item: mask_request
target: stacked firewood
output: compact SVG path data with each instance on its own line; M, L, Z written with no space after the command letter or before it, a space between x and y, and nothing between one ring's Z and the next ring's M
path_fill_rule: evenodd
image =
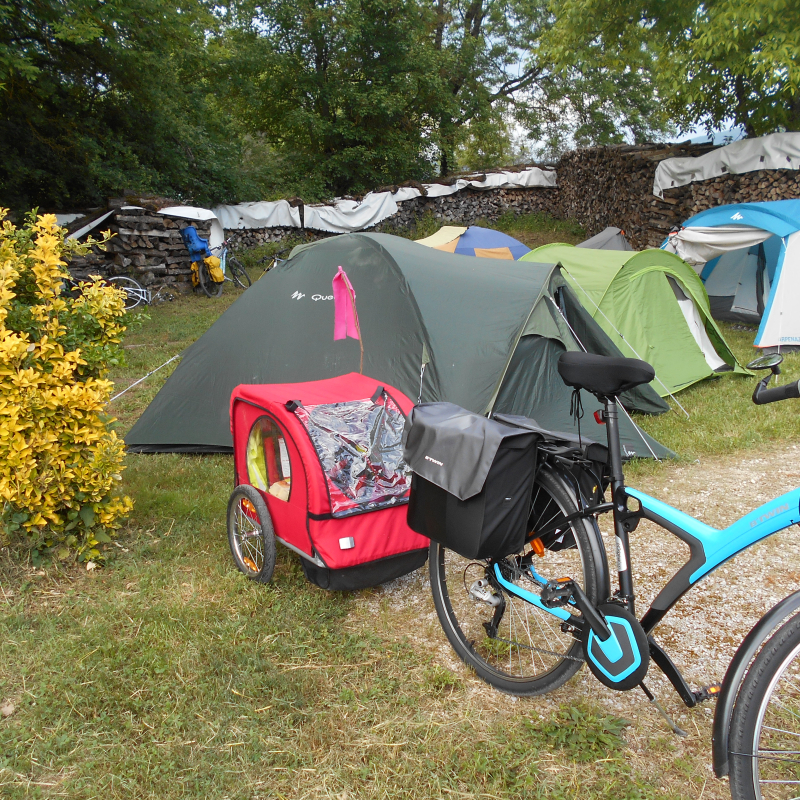
M696 157L714 149L708 145L652 145L585 148L565 154L557 166L558 188L543 188L479 190L467 189L441 197L422 196L398 203L398 212L371 229L376 231L403 232L414 227L425 214L432 214L440 224L469 225L479 220L496 220L505 213L524 214L543 212L561 219L577 220L591 236L610 225L621 228L635 248L659 247L671 230L698 212L721 204L800 198L800 170L764 170L737 175L729 175L666 190L662 199L653 195L653 181L658 162L670 157ZM209 238L210 223L163 216L154 211L165 203L144 208L117 204L114 215L97 230L110 229L115 235L105 252L98 249L70 263L70 271L80 279L90 274L129 275L147 286L168 284L178 291L190 288L190 261L179 230L193 224L201 237ZM284 227L229 231L225 235L234 237L233 249L253 247L290 238L311 241L333 235L322 231Z
M634 248L659 247L671 230L702 210L724 204L785 199L800 197L800 172L789 170L764 170L736 175L729 175L666 190L662 199L653 195L653 183L658 163L666 158L681 157L697 157L713 149L710 145L669 145L616 146L583 149L565 154L557 166L560 201L557 215L562 218L578 220L592 235L611 225L623 229Z
M676 207L681 205L681 188L670 191L668 199L661 201L652 195L655 170L661 160L672 157L698 156L711 149L705 145L684 145L668 146L652 144L648 145L623 145L580 149L564 155L557 166L558 182L560 192L559 217L578 220L591 236L610 226L622 228L635 248L646 247L652 231L665 229L665 236L671 227Z
M190 225L196 228L200 236L207 239L210 232L210 222L179 219L160 215L142 208L123 207L116 210L115 214L99 226L98 231L110 230L114 235L104 251L95 246L87 256L74 259L69 266L74 277L84 278L91 274L99 274L104 276L127 275L136 279L145 286L168 284L177 291L187 291L190 286L191 261L179 231Z
M414 224L419 217L428 212L443 224L469 225L478 220L496 220L505 213L524 214L543 212L552 214L557 211L559 190L551 188L536 187L523 189L496 189L492 190L464 189L454 194L438 197L421 197L401 203L398 213L391 218L391 224Z

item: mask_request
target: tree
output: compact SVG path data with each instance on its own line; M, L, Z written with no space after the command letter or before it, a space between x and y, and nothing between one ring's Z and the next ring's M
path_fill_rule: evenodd
M735 0L675 0L669 3L653 0L554 0L553 10L558 20L546 40L546 50L563 68L592 56L597 65L617 74L632 70L648 70L659 88L666 113L686 128L703 123L709 130L731 122L743 125L749 135L760 135L780 130L800 130L800 5L794 0L754 0L746 4Z
M279 0L264 6L240 3L230 23L226 43L229 56L228 71L235 81L230 88L241 114L248 119L254 135L262 135L283 158L284 181L309 200L335 194L367 191L381 184L431 176L430 156L426 152L426 139L431 127L429 108L435 104L439 81L434 60L424 41L424 10L413 0Z
M561 74L541 52L540 39L554 22L544 0L422 0L275 0L267 6L242 0L226 23L225 45L231 58L228 67L241 116L249 119L253 135L262 135L282 157L286 185L291 185L307 199L367 190L381 184L448 174L460 166L475 168L498 166L510 156L510 132L521 125L536 135L562 140L569 126L580 126L580 141L622 140L626 128L640 134L663 130L647 74L635 72L623 79L597 69Z
M4 202L19 210L35 205L59 208L99 204L106 194L117 194L125 188L158 192L197 202L235 198L245 180L236 165L242 160L242 134L218 101L213 51L207 44L217 25L211 0L0 0L0 184Z

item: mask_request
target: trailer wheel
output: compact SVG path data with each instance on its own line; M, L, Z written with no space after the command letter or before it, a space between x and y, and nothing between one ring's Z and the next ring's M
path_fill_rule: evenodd
M232 555L237 568L249 578L260 583L270 582L274 570L276 554L274 528L265 501L258 491L250 485L243 484L235 488L228 503L227 522L228 539Z

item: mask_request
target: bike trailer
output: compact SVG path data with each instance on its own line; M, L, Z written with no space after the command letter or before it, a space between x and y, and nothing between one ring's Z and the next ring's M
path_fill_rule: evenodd
M377 585L417 569L427 560L428 539L410 529L405 519L411 475L402 457L402 430L412 402L398 390L362 375L353 373L336 378L304 383L237 386L232 393L230 410L236 483L253 486L265 501L276 539L300 555L307 579L326 589L353 590Z
M493 420L467 411L453 404L440 402L419 405L414 408L406 426L404 457L413 472L408 522L412 529L442 544L465 558L484 558L501 557L521 550L525 543L540 434Z

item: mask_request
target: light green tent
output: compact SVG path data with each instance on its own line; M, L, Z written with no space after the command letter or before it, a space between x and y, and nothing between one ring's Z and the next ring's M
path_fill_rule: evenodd
M697 273L677 255L654 249L637 252L584 249L565 244L550 244L538 248L523 256L520 261L561 263L563 275L585 308L625 356L644 359L655 368L656 378L651 385L661 397L679 391L716 373L732 371L745 374L711 316L708 297Z

